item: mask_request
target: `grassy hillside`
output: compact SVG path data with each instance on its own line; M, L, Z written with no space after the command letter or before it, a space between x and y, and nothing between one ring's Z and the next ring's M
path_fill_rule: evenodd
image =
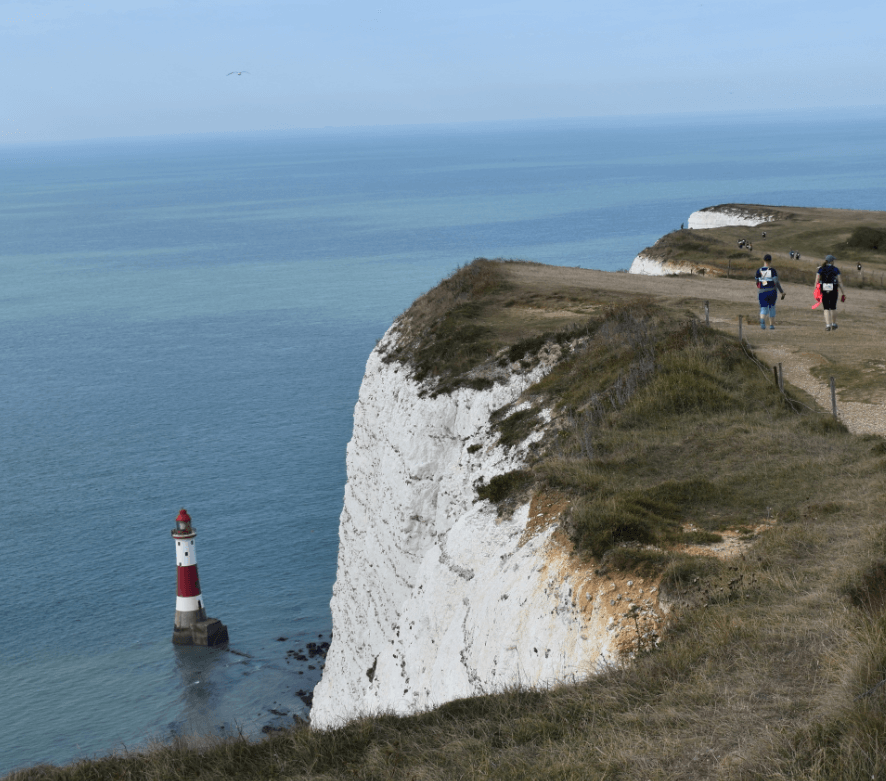
M669 233L642 253L651 258L689 265L720 276L745 277L761 265L763 254L771 254L782 281L813 284L816 270L827 254L834 254L845 286L886 289L886 212L852 211L838 209L752 206L741 204L728 204L724 207L765 213L775 216L774 220L754 227L736 226L699 231L686 229ZM743 239L752 245L752 249L740 248L738 242ZM799 260L791 259L791 251L801 254Z
M321 734L301 725L256 743L240 739L189 744L185 741L58 768L36 768L12 774L12 779L541 779L865 779L886 777L886 439L852 434L790 384L781 393L751 345L737 340L730 321L706 328L692 291L711 296L705 281L631 279L626 275L480 260L461 269L416 302L400 322L402 340L386 359L408 362L431 394L490 385L507 372L528 370L546 353L562 358L551 375L525 391L528 412L504 407L495 418L502 443L518 443L541 422L540 409L553 409L553 421L523 470L477 486L478 494L499 503L502 512L534 493L556 493L571 505L567 530L578 550L604 572L627 570L659 579L672 616L660 645L639 642L635 662L587 681L458 701L410 718L379 715ZM699 554L726 532L753 542L741 556L724 560Z

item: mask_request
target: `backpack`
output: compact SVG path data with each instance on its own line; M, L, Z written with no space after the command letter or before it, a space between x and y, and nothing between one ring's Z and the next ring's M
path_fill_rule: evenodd
M823 283L834 283L836 280L839 272L833 265L824 265L819 269L820 281Z

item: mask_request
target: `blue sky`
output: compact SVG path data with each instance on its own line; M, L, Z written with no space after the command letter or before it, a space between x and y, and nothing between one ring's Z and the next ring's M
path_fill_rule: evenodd
M880 1L829 3L793 0L705 0L701 2L529 0L426 3L395 0L287 0L0 0L0 143L323 127L414 124L723 111L771 112L789 121L791 111L815 107L835 112L852 107L886 106L886 56L882 42L886 6ZM231 70L248 70L243 76L226 76Z

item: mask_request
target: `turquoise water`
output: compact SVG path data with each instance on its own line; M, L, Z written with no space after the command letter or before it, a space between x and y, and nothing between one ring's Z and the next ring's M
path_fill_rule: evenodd
M517 258L611 270L628 267L635 254L706 205L734 202L882 209L886 200L886 120L870 114L822 123L805 116L776 126L770 118L701 118L628 124L574 122L172 139L0 149L0 457L2 501L0 636L0 772L39 762L60 763L182 733L260 729L309 712L297 691L310 691L321 673L319 661L297 662L287 653L330 635L329 609L352 413L367 355L395 316L457 266L479 256ZM181 506L195 519L202 590L209 613L228 624L233 651L173 648L170 641L175 600L174 550L168 533Z

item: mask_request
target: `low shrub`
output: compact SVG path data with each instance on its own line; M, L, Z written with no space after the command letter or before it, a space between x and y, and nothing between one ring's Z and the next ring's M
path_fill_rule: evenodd
M601 571L605 572L610 568L619 571L628 571L644 577L652 577L661 572L669 560L669 555L662 551L634 546L612 548L601 560Z
M495 427L498 431L500 444L506 447L513 447L527 438L541 423L538 408L530 407L515 412L498 422Z
M528 470L515 470L494 477L486 484L481 484L476 487L477 494L480 500L485 499L497 504L506 500L530 485L532 481L532 472Z
M811 433L822 435L845 434L849 433L847 427L841 422L829 414L814 414L803 417L803 424Z
M572 523L578 547L600 558L613 547L626 543L659 544L675 532L675 521L679 514L676 507L667 503L660 503L638 491L629 491L612 496L588 498L579 503L572 514Z
M721 575L725 566L720 560L712 557L681 555L674 555L670 559L664 571L660 584L662 596L673 601L684 599L688 594L703 590L706 584Z
M881 614L886 606L886 560L881 559L873 562L862 570L854 574L843 586L843 591L855 606L874 616Z
M479 391L488 390L495 386L495 381L486 377L474 377L476 378L471 378L465 381L464 386Z

